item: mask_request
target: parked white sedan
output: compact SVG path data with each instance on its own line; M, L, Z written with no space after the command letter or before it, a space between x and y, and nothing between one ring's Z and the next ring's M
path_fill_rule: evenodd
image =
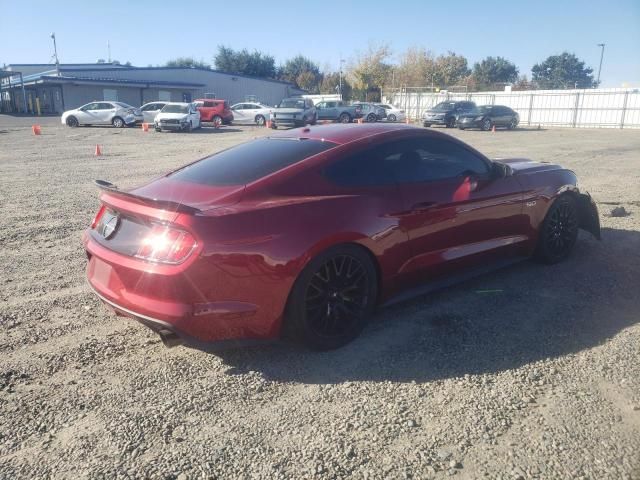
M154 123L155 118L156 116L168 102L164 101L158 101L156 102L150 102L145 104L140 107L140 110L143 116L143 123Z
M406 120L406 116L405 111L393 106L389 104L377 104L381 107L386 111L386 120L392 122L403 122Z
M62 115L61 122L70 127L76 127L80 125L112 125L118 128L128 125L132 125L143 120L142 114L140 110L122 102L108 101L95 101L73 110L65 111Z
M194 129L201 128L200 113L193 103L172 102L166 104L160 112L155 116L154 125L155 130L159 132L163 130L184 131L188 132Z
M234 121L237 123L254 123L260 126L265 125L266 121L270 119L272 107L258 103L252 102L243 102L231 106L234 116Z

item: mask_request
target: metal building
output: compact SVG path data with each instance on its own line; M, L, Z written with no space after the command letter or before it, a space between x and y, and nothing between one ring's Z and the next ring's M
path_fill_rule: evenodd
M116 100L136 106L155 100L176 101L191 101L197 98L218 98L228 100L231 104L255 97L261 102L270 105L276 105L282 98L307 93L290 83L281 81L227 73L204 68L162 67L132 67L106 63L102 64L61 64L58 69L55 64L10 64L0 74L0 104L2 112L24 112L57 114L95 100Z

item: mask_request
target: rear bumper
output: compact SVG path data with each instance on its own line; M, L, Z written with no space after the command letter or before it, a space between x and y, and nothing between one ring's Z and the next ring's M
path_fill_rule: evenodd
M277 119L272 119L272 123L273 123L279 126L283 126L300 127L305 125L305 122L301 119L285 119L275 118Z
M426 125L446 125L446 118L423 118L423 124Z
M478 120L472 119L469 120L465 119L461 119L459 120L458 121L458 127L467 128L481 128L482 122L482 120Z
M99 298L117 314L137 320L165 338L177 337L180 343L201 347L222 342L236 345L268 340L279 338L280 322L288 289L279 282L271 284L260 276L238 278L226 273L238 266L214 265L206 258L195 255L183 264L175 265L159 265L123 255L107 249L85 234L83 240L88 259L86 270L88 283Z

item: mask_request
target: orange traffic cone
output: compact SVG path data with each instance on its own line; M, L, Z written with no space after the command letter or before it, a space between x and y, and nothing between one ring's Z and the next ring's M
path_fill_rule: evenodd
M493 125L491 130L493 134L494 133L496 132L496 129L495 125Z
M272 126L272 124L271 120L267 120L265 123L266 128L271 128Z
M41 133L41 126L39 125L32 125L32 131L34 135L40 135Z
M102 155L102 151L100 145L96 144L95 151L95 156L100 156Z
M148 123L144 122L146 123L142 123L142 131L144 132L148 132L149 130L149 123Z
M357 121L358 124L363 124L363 118L358 118Z

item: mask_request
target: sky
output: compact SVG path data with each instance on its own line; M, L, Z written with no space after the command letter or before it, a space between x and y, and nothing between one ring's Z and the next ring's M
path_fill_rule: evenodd
M233 2L193 1L168 2L143 0L116 1L42 0L0 0L0 63L49 63L54 53L50 33L55 32L60 63L86 63L108 58L107 41L111 47L111 58L138 66L160 65L177 56L188 56L211 63L219 43L237 49L257 50L273 55L278 65L294 55L302 54L316 61L322 69L338 70L340 57L348 61L371 44L388 44L393 52L392 62L398 61L403 50L411 46L425 47L437 55L451 51L466 56L470 65L487 56L502 56L515 63L521 73L531 77L530 68L548 56L566 51L574 53L597 73L600 56L599 43L606 43L601 75L602 87L640 86L640 0L580 1L504 1L480 2L476 0L434 1L393 0L388 2L335 0L314 1L242 0Z

